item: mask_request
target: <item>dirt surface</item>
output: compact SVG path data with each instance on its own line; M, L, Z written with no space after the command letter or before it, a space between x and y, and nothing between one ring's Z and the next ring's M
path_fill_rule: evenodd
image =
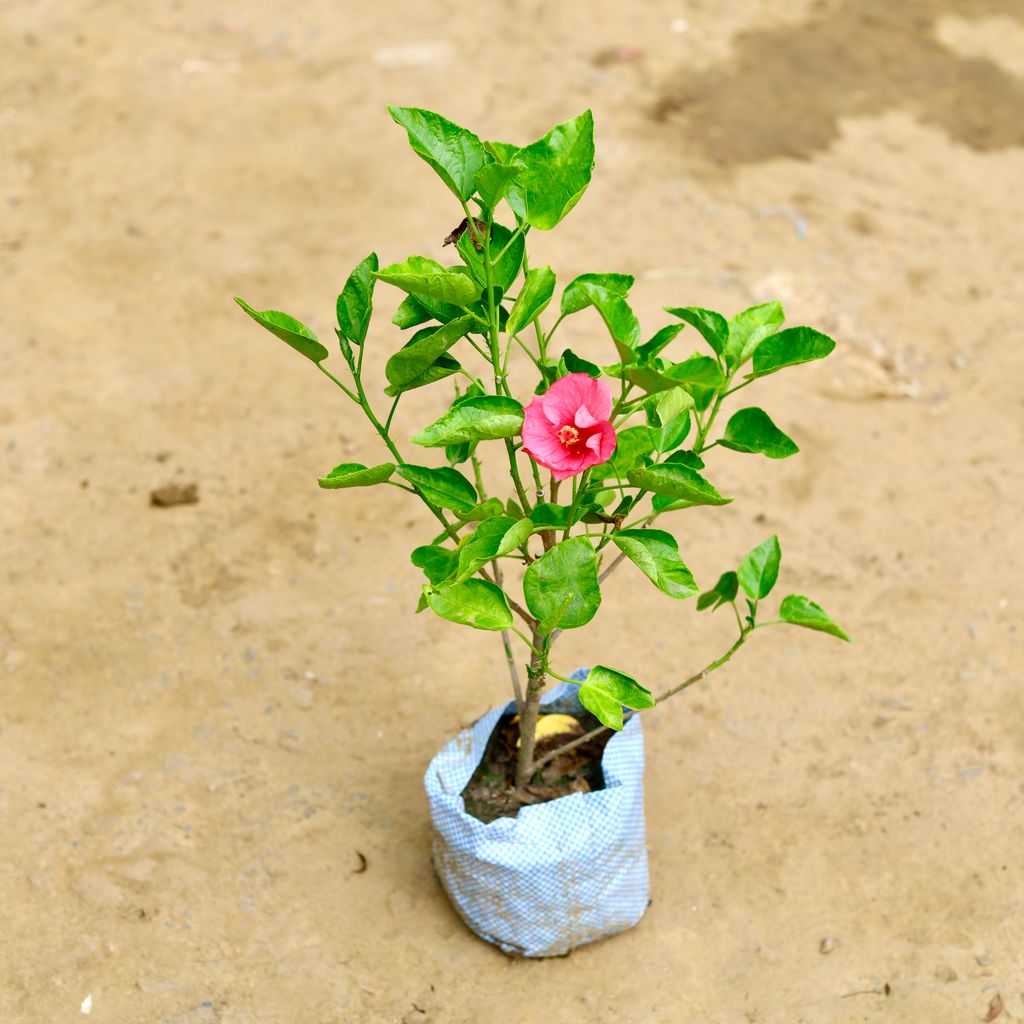
M956 1021L1024 1018L1024 703L1021 699L1021 423L1024 17L1019 0L662 2L302 3L137 5L9 0L0 12L4 59L0 72L0 679L0 1022L381 1023ZM635 307L651 332L664 305L701 304L730 312L772 296L841 343L829 361L769 378L759 400L804 449L784 464L715 450L714 480L733 505L678 514L684 558L708 582L773 530L784 544L782 591L814 595L857 637L855 647L803 631L769 630L709 683L647 717L652 907L637 929L554 962L513 962L467 933L432 878L421 771L456 729L507 696L499 641L412 612L420 580L405 555L433 529L406 495L319 492L314 479L339 461L377 462L381 452L334 389L299 357L252 325L229 298L290 310L330 337L334 296L349 269L373 247L387 263L413 252L436 256L459 215L383 111L386 101L434 107L492 137L526 142L589 104L597 116L599 161L592 189L555 235L537 239L536 263L552 261L563 283L582 270L636 270ZM656 690L694 670L729 643L730 622L668 601L635 572L613 576L594 629L565 636L561 665L623 664ZM565 324L565 338L582 356L610 359L602 328L582 316ZM401 432L430 421L446 401L444 389L416 392L398 413ZM384 315L371 331L368 363L376 374L397 340ZM198 503L153 508L149 493L173 483L198 485Z

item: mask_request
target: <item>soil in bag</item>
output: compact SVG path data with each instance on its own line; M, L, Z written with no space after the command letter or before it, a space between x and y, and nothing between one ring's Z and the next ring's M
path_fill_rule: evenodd
M497 722L480 763L462 794L466 813L486 823L502 817L515 817L521 807L544 802L574 793L595 791L605 788L601 761L604 749L613 733L606 731L550 761L539 769L524 790L516 790L515 775L519 736L518 719L513 715L505 715ZM535 756L539 758L574 738L571 733L538 739ZM594 717L586 713L575 716L585 732L600 724Z

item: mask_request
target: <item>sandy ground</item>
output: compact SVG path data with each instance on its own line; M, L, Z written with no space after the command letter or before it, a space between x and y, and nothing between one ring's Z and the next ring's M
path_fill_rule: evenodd
M144 4L8 0L0 14L4 59L0 72L0 667L0 1022L194 1023L384 1023L981 1021L999 994L1003 1021L1024 1019L1024 733L1020 640L1024 105L1024 13L1019 0L678 0L643 3L381 3ZM552 962L512 962L466 932L432 878L422 768L455 730L504 697L507 681L496 639L411 614L419 581L405 554L432 531L425 513L402 496L319 492L314 478L339 461L377 462L381 452L330 384L238 313L230 296L289 310L329 335L334 295L351 266L373 247L387 261L439 249L456 216L383 110L386 101L434 107L488 136L525 142L588 105L597 115L599 164L590 194L536 254L565 280L583 270L636 270L635 307L652 331L661 305L701 304L730 311L777 295L791 316L834 333L841 347L828 362L770 378L759 399L805 450L784 464L721 452L714 478L734 505L682 514L683 555L706 582L773 530L782 535L784 590L813 594L857 636L853 648L804 631L770 630L712 682L649 719L649 825L654 905L635 931ZM625 663L659 689L723 648L730 623L672 605L634 573L611 580L595 629L565 638L564 664ZM610 359L602 329L581 315L564 332L582 354ZM198 483L198 505L152 509L149 490L172 481ZM403 432L439 413L445 391L422 391L399 412ZM369 364L377 375L397 338L384 315L371 333Z

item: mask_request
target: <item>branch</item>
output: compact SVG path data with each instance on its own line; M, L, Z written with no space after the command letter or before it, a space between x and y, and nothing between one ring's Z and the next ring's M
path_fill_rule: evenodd
M744 642L750 631L749 629L742 632L727 652L681 683L665 692L655 699L658 704L702 680L713 671L727 662ZM601 725L548 753L534 763L531 774L555 758L582 745L607 731L611 731L610 727ZM624 716L624 721L628 721L637 712L633 711Z
M614 559L608 567L601 572L598 578L599 584L604 582L616 567L624 560L626 556L625 552L620 552L618 556Z

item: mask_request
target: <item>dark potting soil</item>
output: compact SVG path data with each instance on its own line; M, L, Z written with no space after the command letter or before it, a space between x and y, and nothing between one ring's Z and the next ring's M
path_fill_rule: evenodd
M496 724L484 754L472 777L462 793L466 812L486 823L502 817L515 817L521 807L553 800L573 793L597 791L604 788L604 779L601 763L604 749L613 734L607 731L550 761L539 769L524 790L516 790L515 775L519 735L518 722L513 715L504 715ZM538 740L535 756L539 758L573 739L572 735L562 734ZM591 715L576 716L586 732L600 724Z

